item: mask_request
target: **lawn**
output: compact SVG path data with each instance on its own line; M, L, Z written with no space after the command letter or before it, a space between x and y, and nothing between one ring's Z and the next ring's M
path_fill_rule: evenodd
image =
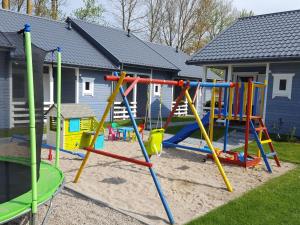
M274 179L253 190L250 191L239 198L232 201L223 206L219 207L203 216L196 219L188 223L188 225L242 225L240 224L247 225L284 224L289 225L300 224L300 211L299 207L300 203L300 166L297 167L297 168L280 177ZM292 162L300 165L300 145L299 143L285 142L278 142L274 141L273 143L281 161ZM251 143L250 145L252 150L257 148L255 143Z

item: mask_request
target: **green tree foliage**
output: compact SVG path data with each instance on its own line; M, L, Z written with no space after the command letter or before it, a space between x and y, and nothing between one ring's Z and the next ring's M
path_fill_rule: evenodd
M83 0L84 6L77 9L73 11L74 16L78 19L83 20L88 22L92 22L99 23L103 20L102 15L104 11L104 9L102 5L95 0Z

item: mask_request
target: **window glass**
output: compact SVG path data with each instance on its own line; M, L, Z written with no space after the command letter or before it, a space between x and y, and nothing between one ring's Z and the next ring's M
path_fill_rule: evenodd
M85 82L85 90L90 90L90 82Z
M283 91L286 90L287 80L285 79L280 79L279 86L279 90Z

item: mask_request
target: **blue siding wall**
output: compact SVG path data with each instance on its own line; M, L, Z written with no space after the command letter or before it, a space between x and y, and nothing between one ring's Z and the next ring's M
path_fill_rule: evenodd
M93 109L98 119L100 119L102 116L104 112L105 108L107 104L107 100L111 93L111 82L104 81L104 76L108 74L111 74L111 72L100 71L84 69L80 69L80 73L79 94L79 101L80 103L88 105L91 109ZM95 78L94 83L94 96L83 96L82 93L82 77L93 78ZM107 119L108 121L109 119L109 115Z
M1 52L0 50L0 88L1 92L0 99L0 129L7 128L9 128L10 115L9 88L9 54L6 52Z
M280 128L280 133L290 134L293 127L296 127L297 136L300 136L300 75L300 63L277 63L275 64L271 64L270 67L272 73L295 73L292 84L292 95L290 100L286 97L276 97L272 99L273 81L273 77L270 73L269 77L269 81L268 96L266 112L266 123L269 128L270 132L276 131L273 129L274 125L279 126Z
M167 85L163 85L161 90L162 100L162 117L167 117L169 114L171 110L171 105L173 100L172 91L172 86ZM151 105L152 118L154 119L158 116L159 108L160 97L158 96L154 96L154 88L152 88L152 107ZM165 72L153 71L153 79L172 79L172 77L170 75L170 73Z

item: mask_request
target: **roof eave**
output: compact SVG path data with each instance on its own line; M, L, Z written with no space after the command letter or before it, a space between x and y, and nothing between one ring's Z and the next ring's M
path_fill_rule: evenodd
M194 65L198 66L209 65L214 64L212 65L227 64L236 64L262 62L272 62L291 61L298 61L300 60L300 56L291 56L289 57L275 57L257 58L246 58L242 59L222 60L223 59L217 60L197 60L199 61L193 60L188 60L186 63L189 65Z

